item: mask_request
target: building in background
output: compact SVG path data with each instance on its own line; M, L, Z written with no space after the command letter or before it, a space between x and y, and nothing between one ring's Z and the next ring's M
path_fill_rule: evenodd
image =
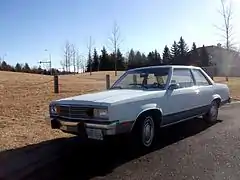
M239 51L231 50L228 51L227 49L222 47L220 43L218 43L217 46L211 45L213 46L205 46L206 49L210 57L210 60L214 67L215 67L217 75L220 76L240 76L240 53ZM198 49L200 53L201 48L202 47L198 48Z

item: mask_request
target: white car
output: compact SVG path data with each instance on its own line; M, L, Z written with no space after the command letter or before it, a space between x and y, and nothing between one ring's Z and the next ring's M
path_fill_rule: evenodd
M156 133L162 127L168 126L197 117L202 116L205 121L209 123L213 123L217 121L218 111L219 107L231 101L229 90L227 85L214 82L201 68L192 66L153 66L127 70L112 86L110 89L100 92L93 93L52 101L49 106L49 111L50 115L48 119L52 129L59 129L65 132L78 135L83 138L90 139L104 140L107 136L113 136L121 134L127 134L134 138L134 141L144 148L150 148L156 139Z

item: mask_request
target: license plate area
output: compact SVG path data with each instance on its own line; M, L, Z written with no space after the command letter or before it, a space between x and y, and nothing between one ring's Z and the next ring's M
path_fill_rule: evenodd
M86 128L87 137L90 139L101 140L103 140L103 133L101 129Z

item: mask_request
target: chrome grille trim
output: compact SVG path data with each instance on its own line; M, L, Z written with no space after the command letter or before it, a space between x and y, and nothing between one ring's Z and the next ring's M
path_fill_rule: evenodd
M87 111L89 111L94 108L93 107L79 106L72 106L60 105L59 107L59 111L58 115L61 117L77 119L78 118L90 118L92 117L87 114Z

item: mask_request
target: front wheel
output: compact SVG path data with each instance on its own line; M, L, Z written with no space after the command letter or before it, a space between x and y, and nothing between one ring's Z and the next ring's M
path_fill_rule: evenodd
M133 137L134 137L133 141L138 144L136 145L141 147L139 148L147 149L151 148L153 145L155 141L156 137L156 125L154 119L152 115L147 115L147 114L140 117L140 119L135 123L137 123L135 127L134 126Z
M213 124L211 123L215 123L217 122L218 114L219 105L217 101L216 100L212 102L211 105L210 109L209 110L206 115L203 116L203 119L208 123Z

